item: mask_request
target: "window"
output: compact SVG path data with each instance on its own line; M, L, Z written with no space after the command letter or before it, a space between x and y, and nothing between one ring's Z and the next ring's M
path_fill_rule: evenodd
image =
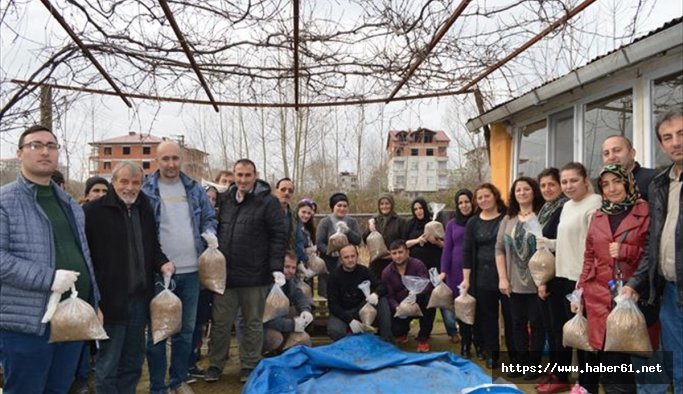
M122 149L123 156L124 155L130 155L131 153L131 148L128 146L124 146Z
M404 161L395 161L394 164L394 168L397 169L403 169L404 167Z
M545 167L547 129L545 120L527 126L520 130L521 134L518 158L517 176L525 176L536 177ZM483 155L484 159L487 156Z
M410 169L413 170L418 170L419 168L419 163L415 161L413 162L411 162Z
M424 136L424 142L427 143L432 143L433 141L433 135L430 133L426 132Z
M416 148L412 148L411 151L411 156L418 156L418 149Z
M150 155L151 153L151 147L149 146L144 146L142 147L143 155Z
M633 139L633 100L631 90L606 97L598 101L586 105L584 118L583 153L584 153L583 162L589 172L589 177L596 177L602 166L602 143L607 136L614 135L618 135L625 136L631 140Z
M435 181L434 177L428 177L426 178L427 186L429 187L433 187L435 183Z
M573 123L574 113L573 108L572 108L550 116L550 130L549 137L551 157L550 164L555 167L560 168L569 162L573 161L574 153Z
M393 179L395 180L396 187L404 187L405 179L405 177L403 176L397 176Z
M103 169L106 170L111 170L112 168L111 163L110 161L107 161L103 162Z
M433 156L434 154L434 149L429 148L427 149L426 150L426 156Z
M145 170L147 170L151 168L151 163L148 161L143 161L142 164L142 168Z
M438 164L438 169L441 170L447 170L447 162L445 161L439 161Z
M402 156L403 152L403 148L399 148L395 150L395 156L399 157Z
M432 162L427 162L426 165L426 169L428 170L432 170L434 166Z
M104 147L104 155L112 155L112 147Z
M658 117L672 109L678 109L683 108L683 73L676 74L667 76L655 81L652 91L652 109L653 113L652 120L652 135L655 163L655 167L658 168L670 164L670 160L666 156L659 147L655 127Z

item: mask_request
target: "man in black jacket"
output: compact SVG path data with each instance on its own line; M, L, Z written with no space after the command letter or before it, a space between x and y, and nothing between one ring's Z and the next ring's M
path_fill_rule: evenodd
M683 339L680 334L683 330L683 159L683 113L680 109L664 114L657 122L656 131L660 148L674 163L654 178L650 186L650 198L649 202L650 226L644 254L637 270L622 290L622 294L637 299L639 295L649 291L648 303L652 305L657 297L661 305L659 316L661 324L661 351L670 352L673 359L673 365L666 365L672 373L674 392L680 394L683 387Z
M97 393L134 393L140 377L145 353L145 328L149 319L149 304L154 290L153 273L157 272L170 276L174 271L175 267L162 252L158 241L154 214L144 194L140 193L144 175L142 169L135 162L123 161L116 166L112 174L112 182L106 195L85 205L84 210L86 217L86 235L91 253L96 277L102 297L100 305L104 315L104 327L110 339L101 343L97 358L96 389Z
M641 197L648 202L648 188L650 183L657 173L655 169L646 168L641 166L635 159L636 152L630 140L626 136L618 135L611 135L604 140L602 146L602 159L604 165L611 164L619 164L626 168L633 173L635 180L640 192Z
M226 258L227 270L227 285L224 295L215 294L213 308L213 323L209 345L209 368L205 376L205 381L212 382L219 379L228 357L230 336L230 328L234 322L239 309L242 313L245 330L241 338L239 349L241 369L240 381L244 383L261 358L263 339L263 325L262 321L265 305L265 300L273 282L283 285L286 277L282 273L286 239L284 220L279 202L271 193L269 184L257 178L256 166L250 159L239 159L234 166L235 181L226 192L219 196L219 210L220 214L218 231L219 249Z
M379 331L381 338L389 342L393 342L391 331L391 320L389 304L385 297L386 291L383 285L372 273L368 268L358 263L358 252L355 245L347 245L339 251L339 258L340 264L330 275L328 282L328 305L330 314L328 320L327 328L329 337L335 341L344 337L349 333L359 333L364 331L360 320L359 311L367 302L376 307L378 312L376 320L379 326ZM367 297L357 286L365 280L370 280L372 293Z

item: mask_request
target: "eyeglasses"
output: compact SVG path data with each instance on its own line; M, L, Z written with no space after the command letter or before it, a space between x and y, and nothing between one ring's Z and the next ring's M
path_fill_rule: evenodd
M38 141L33 141L24 144L19 147L21 149L28 147L30 150L35 151L42 151L46 148L50 151L55 151L61 148L60 144L52 142L45 143Z

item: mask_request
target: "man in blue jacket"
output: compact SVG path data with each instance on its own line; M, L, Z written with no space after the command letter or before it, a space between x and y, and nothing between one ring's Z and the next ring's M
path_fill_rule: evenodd
M149 176L143 187L143 191L152 205L158 227L159 239L163 253L175 264L176 269L173 278L175 285L173 291L182 301L182 327L180 332L172 337L172 349L169 384L164 384L167 367L166 348L166 340L153 344L150 334L148 340L147 358L150 374L151 392L165 393L168 387L174 392L182 386L188 374L189 356L192 350L192 342L199 292L198 265L198 257L207 247L202 237L215 240L217 222L214 209L201 186L182 172L182 149L176 142L164 141L157 148L157 161L159 170ZM161 287L157 285L157 291L162 291Z
M99 295L84 229L84 214L79 205L50 179L57 168L59 144L51 130L42 126L32 126L23 132L19 139L17 155L21 165L21 173L15 181L0 188L0 328L0 362L4 369L4 392L8 394L20 393L67 392L74 377L83 342L48 343L51 325L41 323L51 292L66 293L74 284L80 297L88 301L97 309L99 302Z

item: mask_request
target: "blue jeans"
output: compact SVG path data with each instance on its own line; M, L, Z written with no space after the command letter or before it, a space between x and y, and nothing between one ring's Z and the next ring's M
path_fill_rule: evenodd
M81 353L77 368L76 375L76 380L87 381L89 377L91 368L90 362L91 358L90 355L90 342L85 342Z
M149 304L146 298L128 300L128 321L124 324L112 324L106 323L104 327L110 339L100 342L100 348L97 356L96 381L96 393L101 394L112 394L125 393L134 394L142 372L146 339L145 330L149 317Z
M49 324L43 335L24 334L0 329L0 362L4 369L4 385L3 389L5 394L48 393L67 393L74 378L78 362L83 347L84 341L70 342L48 343L50 329Z
M676 284L672 282L667 282L665 286L661 302L660 316L661 328L661 351L672 352L672 357L673 365L667 365L667 370L673 371L672 381L673 381L674 394L683 394L683 336L680 335L683 333L683 307L676 305L677 293ZM665 361L672 359L665 356Z
M183 274L177 274L172 277L176 287L171 286L173 293L179 297L182 303L182 330L171 338L171 365L169 371L169 385L165 386L165 379L167 366L166 349L166 340L153 344L151 332L148 336L147 349L147 359L150 377L150 389L152 393L163 392L168 388L175 389L183 383L187 377L189 365L188 364L193 345L192 341L196 318L199 293L199 282L197 272ZM156 285L157 294L163 290L162 286Z
M440 308L441 314L443 318L444 325L448 336L452 336L458 334L458 327L456 323L456 319L454 311L450 310L451 309Z

